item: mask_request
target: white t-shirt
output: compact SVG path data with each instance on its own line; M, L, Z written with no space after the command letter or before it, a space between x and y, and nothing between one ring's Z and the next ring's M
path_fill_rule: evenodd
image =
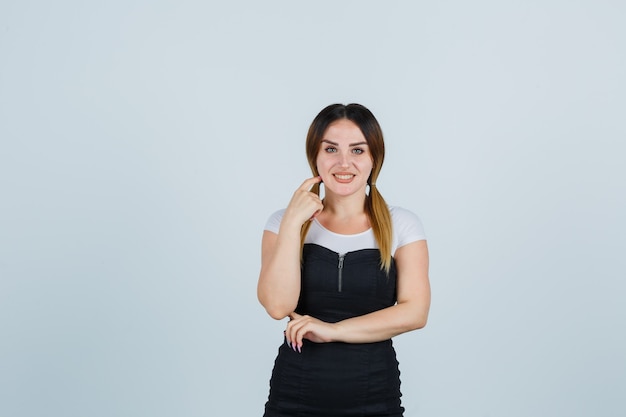
M378 245L371 228L363 232L349 235L335 233L325 228L321 224L317 219L314 219L305 239L305 243L313 243L327 248L340 254L362 249L378 249ZM393 256L398 248L415 241L426 240L424 229L419 217L410 211L399 207L389 206L392 222L392 248L391 252ZM270 216L265 226L265 230L278 234L280 225L285 209L281 209Z

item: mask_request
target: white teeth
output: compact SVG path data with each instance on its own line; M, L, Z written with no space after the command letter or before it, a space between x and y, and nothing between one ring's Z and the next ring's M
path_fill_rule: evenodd
M348 180L352 178L354 176L352 175L341 175L335 174L335 177L342 180Z

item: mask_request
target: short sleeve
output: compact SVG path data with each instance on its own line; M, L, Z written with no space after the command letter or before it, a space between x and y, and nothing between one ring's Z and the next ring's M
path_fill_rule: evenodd
M398 207L390 207L391 216L394 229L393 230L396 249L410 243L421 240L426 240L426 236L423 225L419 217L411 211Z
M280 226L285 210L284 208L273 213L268 219L265 226L264 230L265 230L278 234Z

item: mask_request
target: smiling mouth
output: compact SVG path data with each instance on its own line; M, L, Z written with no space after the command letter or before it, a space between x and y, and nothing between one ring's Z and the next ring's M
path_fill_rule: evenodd
M340 180L349 180L353 178L355 176L352 174L333 174L335 178L336 178Z

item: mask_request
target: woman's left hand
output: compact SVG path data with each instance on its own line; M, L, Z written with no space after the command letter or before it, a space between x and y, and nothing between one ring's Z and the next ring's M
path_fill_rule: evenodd
M289 315L291 320L288 322L285 334L288 344L295 350L300 352L302 347L303 339L306 339L316 343L325 343L333 341L336 330L336 326L332 323L328 323L307 315L300 315L294 312Z

